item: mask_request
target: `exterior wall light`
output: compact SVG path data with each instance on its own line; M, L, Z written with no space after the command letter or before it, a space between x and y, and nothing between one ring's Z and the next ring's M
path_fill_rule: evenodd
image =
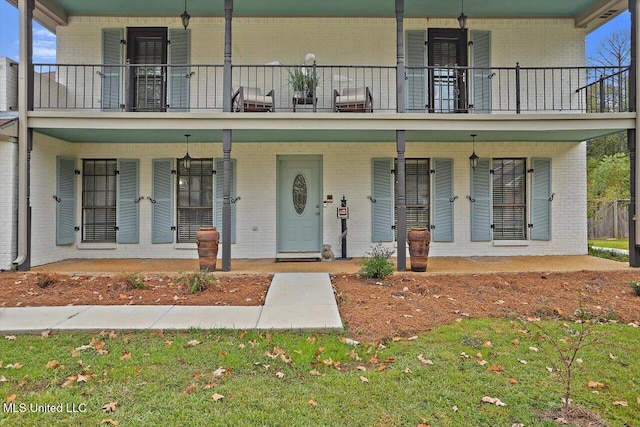
M187 11L187 1L185 0L185 9L184 11L180 16L184 29L186 30L189 24L189 21L191 17Z
M462 2L461 13L457 19L460 29L464 30L467 26L467 17L464 13L464 0L462 0Z
M470 135L473 139L473 150L472 154L469 158L471 168L474 169L477 167L479 158L476 154L475 151L475 140L476 134L472 134Z
M186 140L186 155L180 159L178 160L182 161L183 166L186 170L190 169L192 159L190 155L189 156L188 147L190 134L185 134Z

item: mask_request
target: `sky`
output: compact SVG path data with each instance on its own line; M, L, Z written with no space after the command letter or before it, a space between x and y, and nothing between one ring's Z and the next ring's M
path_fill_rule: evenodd
M18 46L18 12L16 8L4 0L0 0L0 57L6 56L14 60L18 60L19 53ZM38 23L34 22L33 29L34 37L33 60L36 63L55 63L55 49L56 45L55 36L50 32L42 27ZM625 11L610 22L588 35L586 39L586 49L587 57L592 56L603 38L612 32L630 28L630 15L628 11Z

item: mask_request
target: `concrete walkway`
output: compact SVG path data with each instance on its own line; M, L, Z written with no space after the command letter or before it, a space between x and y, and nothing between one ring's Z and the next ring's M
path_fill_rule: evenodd
M342 329L342 323L334 296L330 279L328 273L279 273L274 276L263 306L232 307L228 306L70 306L56 307L20 307L0 308L0 333L28 333L46 330L85 331L162 329L167 330L173 329L182 330L191 328L212 329L284 329L288 330L309 329Z

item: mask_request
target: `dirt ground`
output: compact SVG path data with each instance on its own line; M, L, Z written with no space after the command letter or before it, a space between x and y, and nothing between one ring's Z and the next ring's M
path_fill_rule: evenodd
M361 280L354 274L332 274L331 277L341 316L353 339L374 341L398 336L407 337L429 330L435 326L466 318L523 316L545 318L571 318L580 306L598 318L640 325L640 297L636 296L630 285L632 281L640 280L640 272L626 270L621 271L535 272L507 273L421 275L409 273L396 273L383 280ZM0 272L0 307L83 305L262 305L271 279L271 275L229 274L219 275L215 284L200 293L189 294L187 286L181 283L180 274L137 274L145 289L135 287L127 274L98 275L39 272Z

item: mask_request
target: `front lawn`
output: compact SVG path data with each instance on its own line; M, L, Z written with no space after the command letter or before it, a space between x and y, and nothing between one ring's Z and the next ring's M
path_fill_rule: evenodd
M558 357L537 328L516 321L476 318L440 327L416 337L402 337L382 343L353 345L343 334L302 332L229 332L225 331L149 332L87 334L55 333L48 337L19 335L0 337L0 397L3 402L0 425L22 426L45 425L254 425L416 426L421 423L439 426L486 425L557 425L539 414L560 408L563 388L556 374ZM640 332L631 326L611 323L596 326L592 331L600 344L587 347L578 355L572 398L575 404L601 416L612 425L640 425L640 366L635 357L640 344ZM555 335L573 334L575 323L546 321L539 324ZM484 397L498 398L505 406L481 402Z
M587 241L589 245L592 246L607 248L620 249L629 250L629 241L627 237L623 239L603 239L597 240L595 239Z

